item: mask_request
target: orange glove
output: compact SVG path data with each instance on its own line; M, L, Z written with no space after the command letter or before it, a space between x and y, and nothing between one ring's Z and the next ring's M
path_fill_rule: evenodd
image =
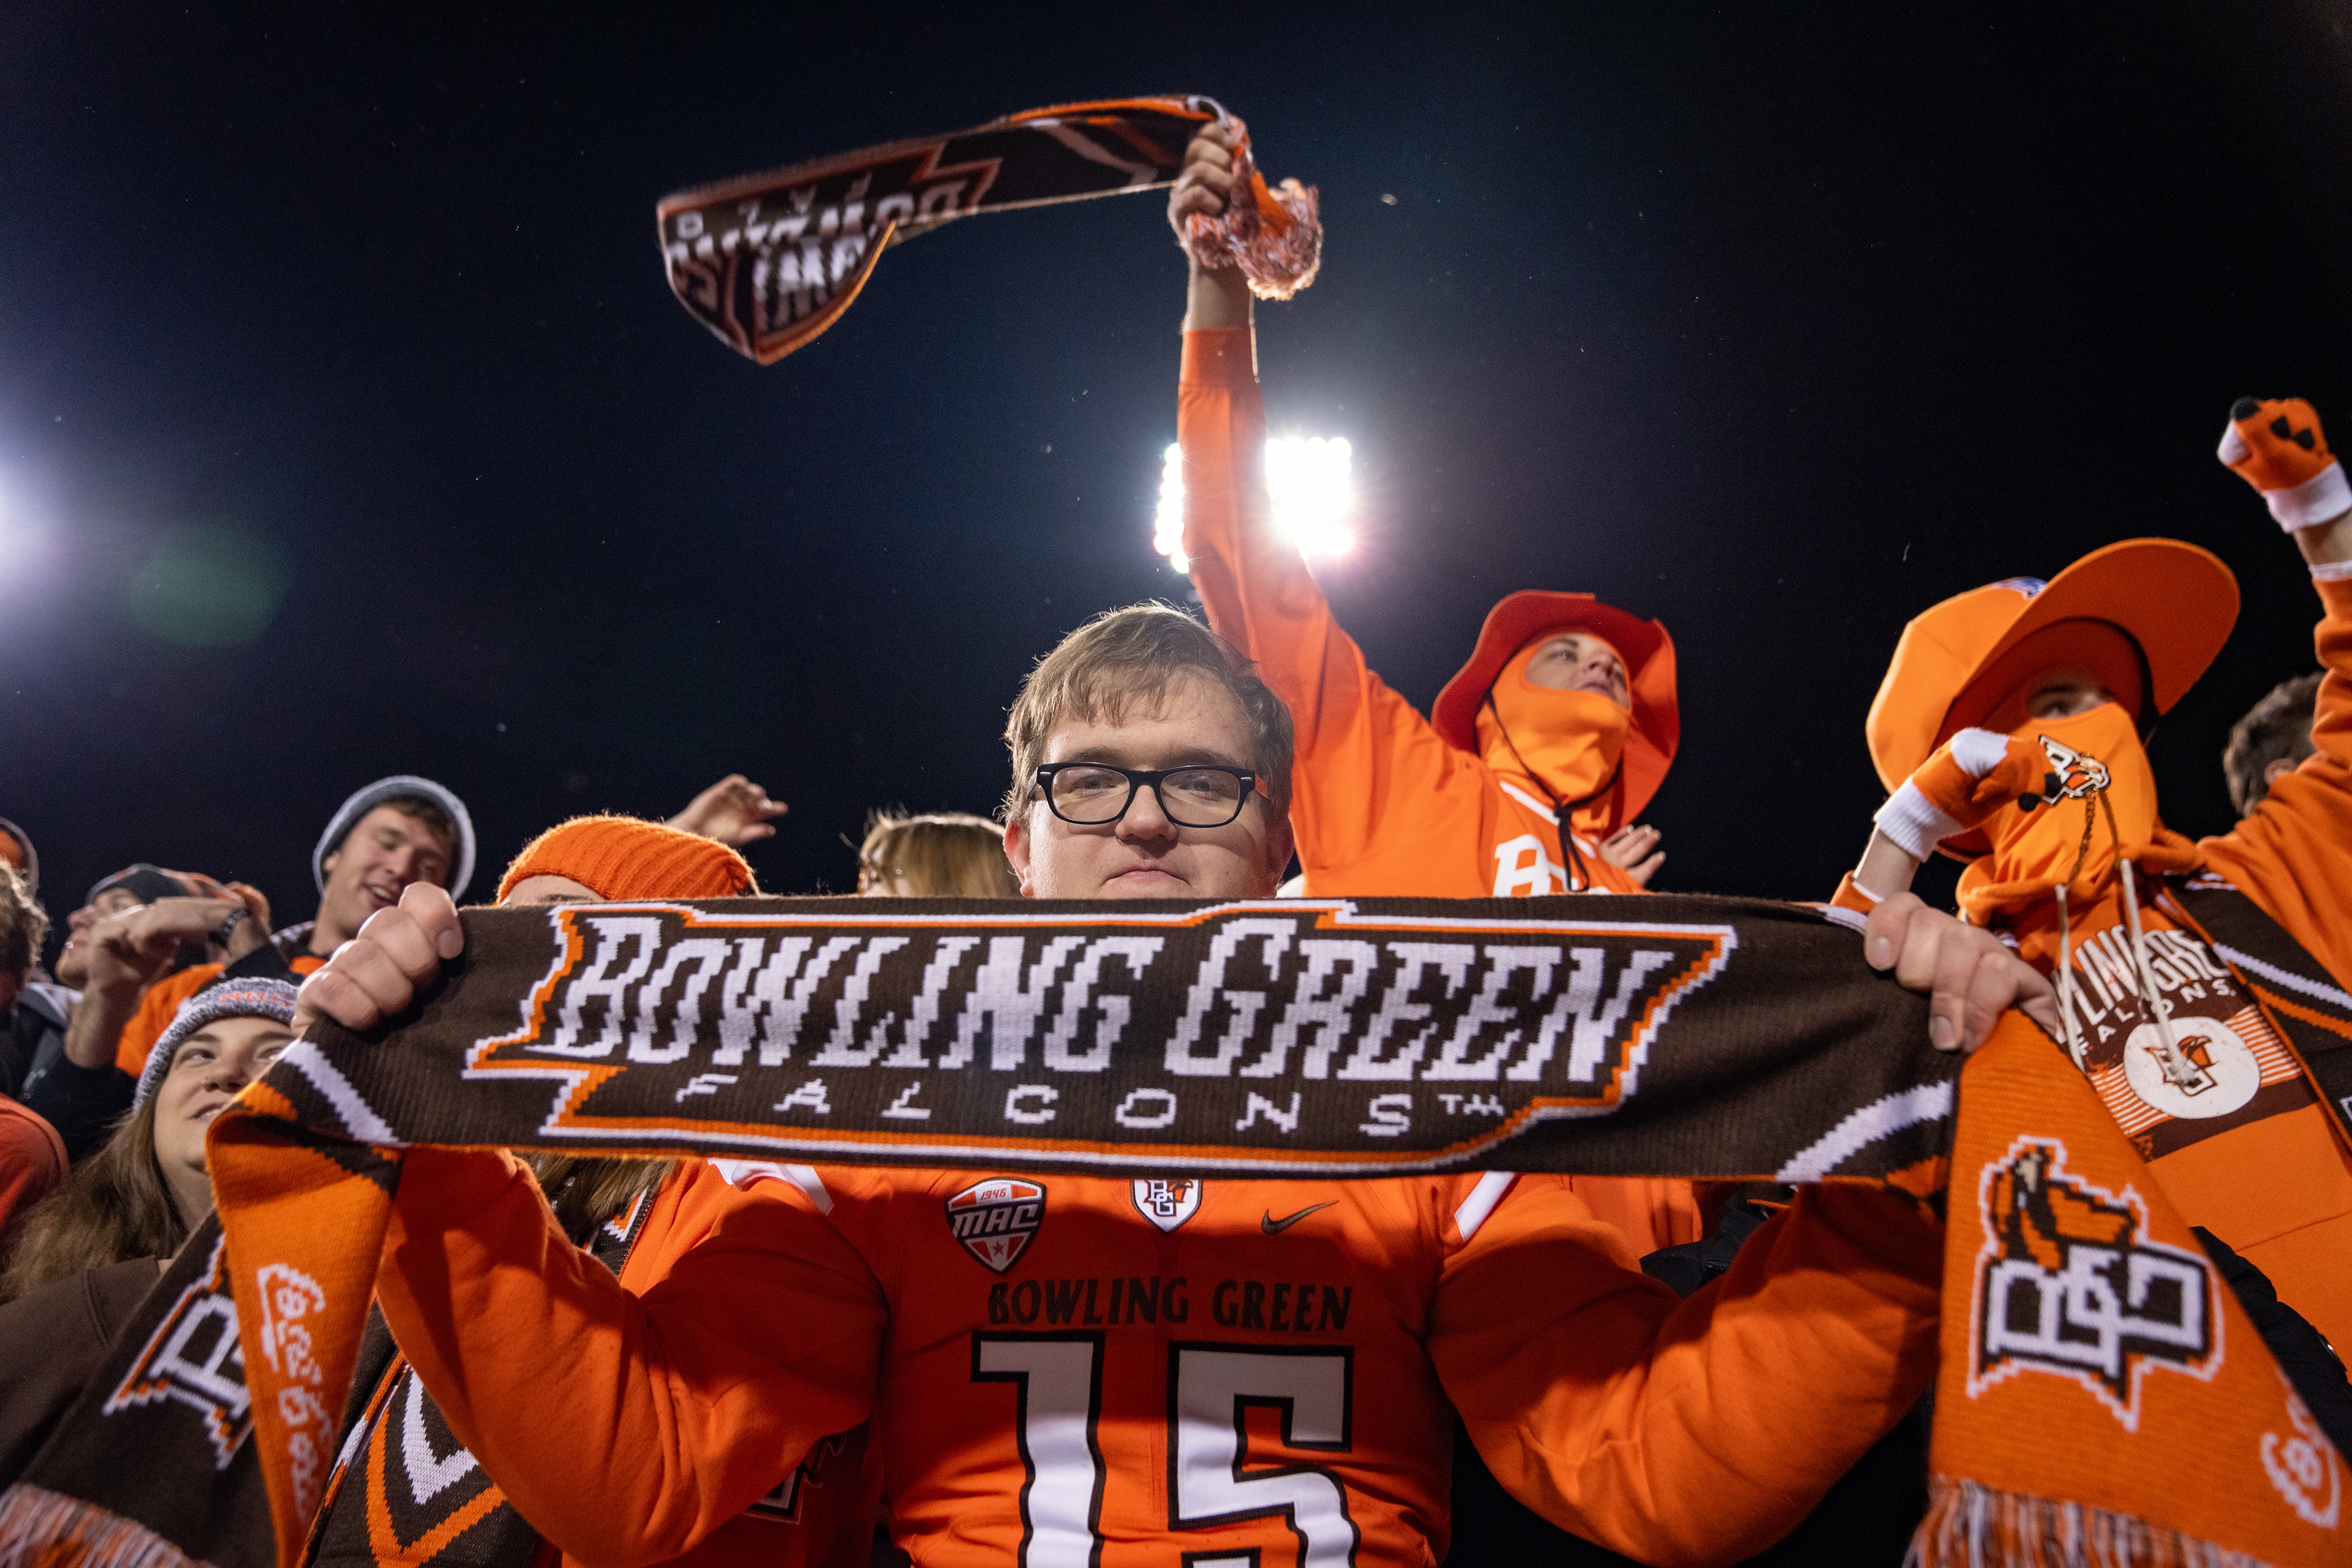
M1874 819L1880 832L1916 859L1926 860L1939 842L1979 827L2003 806L2016 803L2029 810L2055 793L2059 786L2038 743L1979 729L1961 730L1936 752L1883 805Z
M2328 521L2352 510L2352 486L2329 451L2315 411L2304 399L2258 400L2242 397L2234 405L2218 452L2220 458L2260 491L2281 526L2290 532Z

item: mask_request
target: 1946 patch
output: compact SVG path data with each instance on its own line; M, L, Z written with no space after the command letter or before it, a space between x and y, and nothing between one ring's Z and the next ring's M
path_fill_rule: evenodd
M1020 1256L1041 1226L1047 1190L1040 1184L1014 1178L995 1178L970 1185L946 1200L946 1215L953 1235L977 1258L994 1272L1004 1273Z

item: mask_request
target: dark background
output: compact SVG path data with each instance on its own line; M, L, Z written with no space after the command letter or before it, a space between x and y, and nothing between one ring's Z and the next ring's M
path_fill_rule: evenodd
M1323 278L1297 303L1259 310L1263 371L1276 431L1348 436L1357 451L1365 544L1325 582L1376 668L1424 705L1465 654L1486 605L1514 587L1584 588L1667 622L1681 649L1685 742L1651 818L1667 831L1663 888L1826 897L1880 800L1860 723L1902 622L1930 601L2141 532L2195 540L2238 570L2247 607L2230 647L2154 744L2168 820L2195 834L2228 826L2218 756L2229 722L2274 681L2309 667L2315 605L2295 552L2211 453L2234 396L2303 395L2345 421L2351 50L2337 6L2030 8L1544 7L1465 12L954 7L512 8L494 19L426 8L192 9L16 4L0 10L0 808L39 841L54 914L99 875L137 858L257 881L289 921L310 913L309 848L347 791L395 770L441 778L468 799L483 838L478 894L532 831L590 808L667 815L721 773L742 769L794 806L754 863L772 890L845 889L868 806L992 808L1004 784L1002 714L1028 663L1096 610L1184 588L1149 547L1161 448L1171 437L1183 268L1153 195L980 219L890 252L856 309L813 349L761 370L711 340L667 294L652 206L668 190L1061 100L1146 91L1208 91L1249 120L1269 172L1318 184L1328 233Z

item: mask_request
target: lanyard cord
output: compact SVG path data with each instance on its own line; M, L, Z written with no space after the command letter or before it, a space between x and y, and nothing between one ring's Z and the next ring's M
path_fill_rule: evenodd
M2139 983L2143 1003L2158 1027L2162 1043L2161 1060L2166 1077L2177 1086L2186 1088L2195 1084L2199 1070L2181 1050L2170 1016L2169 1006L2160 999L2152 973L2136 894L2136 878L2129 860L2122 863L2124 894L2137 977Z
M2073 972L2069 896L2072 883L2080 874L2090 847L2099 807L2105 807L2117 855L2121 857L2120 836L2104 790L2088 792L2082 797L2085 812L2084 830L2074 866L2054 889L2060 917L2059 996L2066 1047L2078 1069L2087 1071L2087 1048L2077 1027Z
M2137 898L2136 868L2125 854L2112 805L2104 790L2084 795L2085 829L2074 868L2054 889L2060 913L2060 1005L2067 1047L2079 1068L2086 1068L2086 1049L2077 1031L2073 982L2069 898L2071 882L2079 875L2091 841L2096 816L2105 814L2116 851L2136 981L2141 1004L2158 1030L2162 1044L2158 1055L2166 1079L2183 1088L2196 1080L2197 1069L2181 1050L2167 1004L2162 1000L2153 973Z
M2059 911L2061 931L2058 991L2066 1047L2078 1070L2087 1071L2086 1048L2077 1026L2072 969L2071 938L2067 883L2061 883L2055 890Z
M1598 799L1614 787L1622 773L1622 760L1598 789L1578 801L1564 804L1545 780L1525 762L1501 717L1489 687L1485 698L1486 708L1493 714L1496 728L1521 770L1550 803L1552 816L1563 851L1570 864L1570 893L1589 891L1591 884L1579 850L1572 821L1573 813Z

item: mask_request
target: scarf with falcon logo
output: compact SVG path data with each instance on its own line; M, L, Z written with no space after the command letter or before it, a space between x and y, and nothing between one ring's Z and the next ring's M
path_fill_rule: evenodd
M2046 1037L2015 1015L1966 1066L1926 1047L1923 1002L1861 963L1853 934L1808 910L1752 900L1648 896L1596 900L1306 900L1202 906L740 900L467 911L466 952L383 1042L319 1027L222 1114L209 1144L281 1562L296 1563L322 1495L321 1415L348 1385L404 1145L502 1145L602 1155L693 1152L1133 1175L1240 1172L1322 1176L1467 1168L1892 1184L1941 1204L1947 1222L1933 1507L1917 1542L1923 1563L2042 1563L2052 1542L2105 1542L2119 1563L2341 1561L2343 1465L2098 1100ZM47 1469L40 1497L0 1502L0 1535L73 1563L77 1539L141 1517L118 1466Z
M827 331L862 290L884 250L963 216L1164 187L1177 178L1187 142L1209 120L1240 123L1212 99L1192 95L1063 104L1013 114L971 130L892 142L668 195L657 205L657 233L672 289L687 310L730 347L762 364L772 363ZM1195 214L1188 221L1183 246L1209 267L1239 267L1260 298L1286 299L1311 283L1319 266L1321 238L1317 192L1291 179L1271 187L1258 172L1244 132L1234 173L1250 195L1216 218Z

